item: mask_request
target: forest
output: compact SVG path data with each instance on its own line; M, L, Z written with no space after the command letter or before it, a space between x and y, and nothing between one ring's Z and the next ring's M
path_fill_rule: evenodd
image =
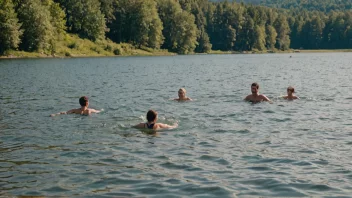
M17 50L29 52L39 52L47 54L57 54L59 44L70 35L96 43L102 43L129 44L138 49L160 49L179 54L208 53L213 50L228 51L282 51L292 49L352 49L352 23L351 0L346 0L343 4L338 0L309 1L305 0L266 0L247 2L196 0L0 0L0 55L6 54L10 50ZM114 45L107 44L103 49L112 51L117 55L121 54L120 49L114 49ZM73 48L78 48L74 42L69 42L66 47Z
M305 10L314 11L314 10L319 11L325 12L336 11L342 11L351 10L352 8L352 0L244 0L243 2L261 5L278 8L293 9Z

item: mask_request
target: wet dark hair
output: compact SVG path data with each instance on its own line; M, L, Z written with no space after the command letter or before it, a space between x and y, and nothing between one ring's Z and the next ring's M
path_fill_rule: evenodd
M257 89L259 89L259 84L255 82L254 84L253 82L251 86L256 86Z
M148 122L153 122L156 118L158 113L157 112L153 110L149 110L147 113L146 119L147 117Z
M82 96L79 100L79 102L81 106L86 106L88 102L88 97L84 96Z
M294 88L290 86L287 88L287 91L291 90L293 94L295 92Z

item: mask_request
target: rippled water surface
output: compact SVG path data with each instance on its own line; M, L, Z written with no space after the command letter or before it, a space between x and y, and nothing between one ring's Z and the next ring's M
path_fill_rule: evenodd
M245 55L209 55L162 57L44 59L0 60L0 196L12 196L121 197L135 196L140 197L296 197L352 197L352 53L314 54L287 54ZM150 108L159 112L159 121L165 123L179 122L178 129L151 134L130 127L145 120L145 114ZM78 100L83 94L90 97L90 107L105 110L101 113L90 116L64 115L51 118L50 114L79 107ZM261 92L273 100L273 104L266 103L252 104L242 101L250 92L251 82L259 82ZM289 85L294 86L301 100L287 101L280 99ZM177 90L181 87L187 88L187 95L195 100L191 102L176 102L169 99L177 97Z

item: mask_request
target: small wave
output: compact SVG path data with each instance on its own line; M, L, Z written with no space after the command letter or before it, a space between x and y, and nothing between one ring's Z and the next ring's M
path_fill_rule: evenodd
M211 192L211 196L212 195L216 197L233 197L233 193L226 188L216 186L215 187L213 183L211 186L200 186L192 184L188 184L184 186L182 188L182 185L180 191L187 194L184 195L197 195L197 197L209 197L209 192Z
M277 118L271 118L270 120L278 122L285 122L293 120L290 118L285 118L281 119Z
M188 165L182 164L176 164L172 162L167 162L160 165L161 166L168 169L172 169L183 170L192 168L194 168Z
M241 130L235 130L236 133L245 134L252 132L248 129L243 129Z
M207 155L203 155L198 159L203 160L208 160L212 161L213 160L218 159L218 157Z
M216 147L216 145L211 144L207 142L203 142L205 141L201 142L198 144L206 147Z
M271 141L265 141L263 142L262 142L256 144L262 145L262 144L266 145L270 145L271 143Z
M247 169L249 169L257 171L265 171L274 170L272 168L261 166L256 166L254 167L247 167Z
M293 165L300 166L311 166L312 164L312 163L305 161L300 161L292 164L295 164Z
M57 186L52 187L47 189L42 190L48 192L53 192L57 193L62 192L67 192L71 190L67 189Z
M271 114L275 113L275 111L270 110L266 110L262 112L264 113Z
M294 183L290 184L290 185L298 189L311 190L315 190L319 192L324 191L335 190L335 189L327 185L321 184L315 184L303 183L299 184Z
M312 163L322 165L326 165L330 163L326 160L322 160L322 159L318 161L311 161Z

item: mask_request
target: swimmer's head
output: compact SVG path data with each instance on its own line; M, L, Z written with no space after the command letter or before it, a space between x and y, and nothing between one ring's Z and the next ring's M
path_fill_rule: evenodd
M295 91L293 87L291 86L290 85L287 89L287 93L288 92L294 93Z
M252 83L251 86L251 92L253 93L257 93L259 89L259 84L257 83Z
M178 96L181 98L185 97L186 96L186 92L185 88L180 88L178 92Z
M148 122L152 122L156 121L157 117L158 112L157 114L157 112L153 110L149 110L147 113L146 119L147 117Z
M82 96L79 100L80 105L83 107L85 107L89 105L88 97L84 96Z

